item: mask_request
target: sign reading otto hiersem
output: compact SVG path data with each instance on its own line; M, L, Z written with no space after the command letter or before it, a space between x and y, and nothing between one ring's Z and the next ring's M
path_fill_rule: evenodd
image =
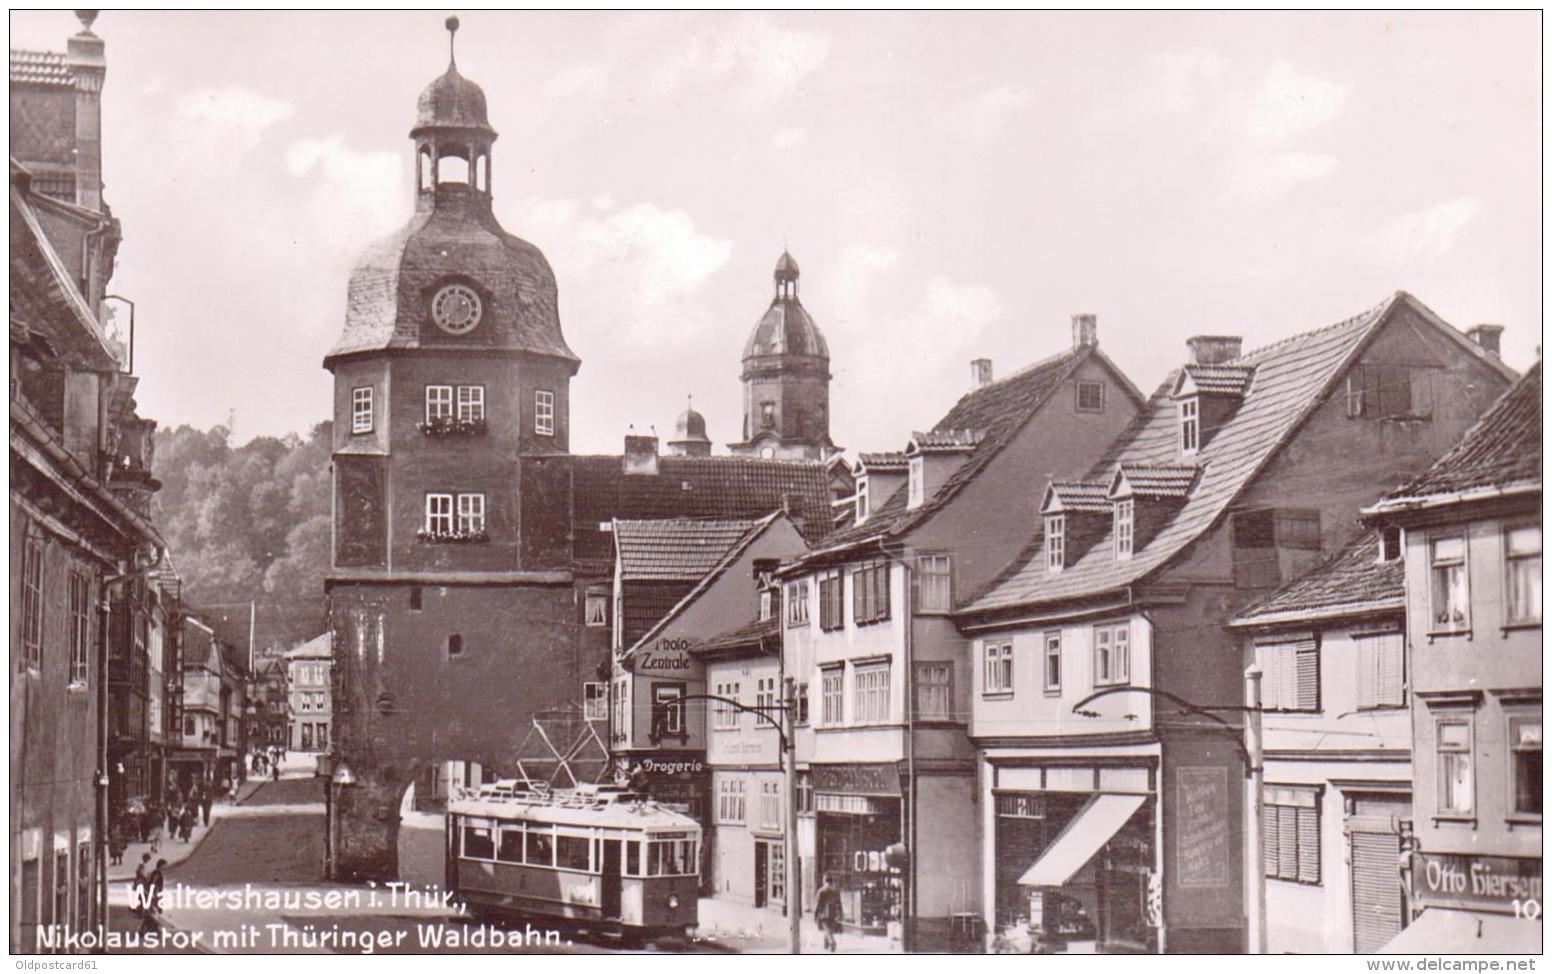
M1414 866L1414 887L1420 900L1432 905L1449 906L1474 905L1521 913L1533 903L1538 910L1542 900L1542 865L1539 859L1420 853Z

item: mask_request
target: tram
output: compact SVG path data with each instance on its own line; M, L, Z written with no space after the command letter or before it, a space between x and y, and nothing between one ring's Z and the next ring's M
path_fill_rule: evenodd
M599 786L552 792L530 790L520 783L501 781L462 793L449 801L447 819L448 886L474 917L544 920L593 929L631 940L686 933L697 924L698 870L701 828L694 819L621 787Z

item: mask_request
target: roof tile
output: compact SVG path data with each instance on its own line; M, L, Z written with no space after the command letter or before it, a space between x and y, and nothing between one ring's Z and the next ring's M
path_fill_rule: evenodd
M65 53L23 50L12 48L10 52L10 83L15 84L37 84L70 86L74 83L72 75L66 63Z
M1300 617L1344 615L1399 608L1404 605L1404 562L1400 557L1384 563L1378 560L1379 533L1371 531L1357 537L1330 559L1242 611L1233 619L1236 625L1279 622L1296 622Z
M667 580L696 581L717 565L721 560L757 522L746 520L672 518L657 520L615 520L613 528L620 559L622 578L626 580Z

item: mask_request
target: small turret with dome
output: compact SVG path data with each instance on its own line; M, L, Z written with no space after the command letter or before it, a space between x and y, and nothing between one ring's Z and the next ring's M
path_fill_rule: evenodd
M785 248L774 268L775 293L772 302L750 334L743 353L744 415L744 441L729 445L734 453L780 458L823 459L839 449L830 440L828 426L829 347L821 331L799 299L800 268L794 257Z
M671 453L681 456L705 457L711 455L711 441L707 435L705 417L693 408L693 400L688 396L686 409L677 416L675 427L675 438L668 442L667 446Z

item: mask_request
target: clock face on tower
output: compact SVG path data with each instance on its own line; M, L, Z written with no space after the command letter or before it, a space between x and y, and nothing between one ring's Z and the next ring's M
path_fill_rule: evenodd
M474 290L462 284L450 284L437 291L431 302L432 319L437 326L449 334L462 335L472 331L479 323L482 311L481 299Z

